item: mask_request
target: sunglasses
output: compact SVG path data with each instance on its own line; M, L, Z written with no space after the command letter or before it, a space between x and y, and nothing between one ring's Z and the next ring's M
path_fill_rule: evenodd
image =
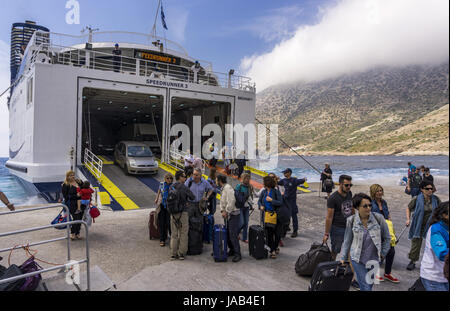
M348 187L353 187L353 184L343 184L343 186Z
M429 191L433 190L433 188L422 188L425 190Z
M370 204L366 204L361 207L368 209L371 209L372 205Z

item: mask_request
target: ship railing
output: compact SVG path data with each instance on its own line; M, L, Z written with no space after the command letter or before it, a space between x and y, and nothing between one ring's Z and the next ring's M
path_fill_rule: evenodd
M28 273L5 279L0 279L0 284L8 283L49 272L63 269L67 271L71 270L74 266L78 266L82 264L86 264L87 287L87 291L91 291L90 268L89 239L89 231L87 223L83 221L70 221L62 224L50 225L25 229L2 233L0 233L0 238L51 229L60 229L61 227L65 227L66 232L65 236L57 238L30 243L23 246L15 246L13 247L0 249L0 254L2 253L11 252L18 249L54 243L60 241L67 240L67 264L57 265L50 268L46 268L32 273ZM86 236L85 241L86 258L79 260L71 260L71 245L70 241L71 229L72 225L80 225L84 226ZM14 211L2 212L0 213L0 217L3 216L22 213L27 213L49 209L63 208L66 215L70 215L69 209L66 205L60 204L50 205L33 208L19 209ZM72 273L68 275L76 276Z
M185 169L184 160L186 157L190 157L191 155L187 152L186 152L171 148L169 151L170 161L170 163L176 167L176 168L184 170ZM204 159L200 159L202 160L202 168L203 166L202 173L206 172L205 171L206 166L206 162Z
M35 40L37 45L44 45L46 48L36 48L40 53L44 53L48 58L49 63L60 64L91 69L98 70L111 71L150 78L170 80L176 82L182 82L195 83L203 85L218 86L224 88L231 88L255 92L255 85L250 78L236 75L214 72L208 68L213 68L210 64L203 65L197 75L197 81L191 67L165 63L154 60L147 60L123 56L115 56L111 53L107 53L70 46L55 45L50 37L50 42L44 40L44 43L36 41L41 35L36 31Z
M102 175L103 161L87 148L85 149L84 160L84 164L94 175L97 179L101 179Z

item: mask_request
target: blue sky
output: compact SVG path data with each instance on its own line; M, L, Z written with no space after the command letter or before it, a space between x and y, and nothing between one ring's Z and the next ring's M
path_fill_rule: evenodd
M233 68L237 74L251 77L256 84L258 92L273 85L285 83L317 81L342 75L365 71L380 66L401 66L438 63L449 60L449 0L196 0L163 0L168 31L164 32L159 18L157 22L158 34L179 43L187 50L191 57L212 62L215 71L224 73ZM66 0L17 0L13 1L1 1L0 20L0 92L9 87L9 50L11 25L15 22L33 20L54 32L79 35L82 28L89 25L102 31L118 30L145 33L151 32L157 7L158 0L94 0L78 0L80 7L80 25L70 25L66 23ZM4 96L0 101L0 157L8 155L9 116Z
M218 1L214 0L163 0L167 24L169 29L166 33L167 38L182 44L192 57L211 61L216 71L224 72L231 68L238 69L243 57L268 51L278 42L289 35L301 24L313 23L316 19L318 7L331 0L279 0L275 1L239 0ZM157 7L157 0L148 1L140 0L117 1L113 0L77 0L80 4L80 25L68 25L65 20L67 0L17 0L8 2L8 7L3 7L0 13L0 41L9 42L11 23L33 20L55 32L78 35L83 26L91 25L104 31L111 30L119 30L146 33L151 31ZM163 35L161 21L157 20L158 34ZM266 23L274 19L278 21Z

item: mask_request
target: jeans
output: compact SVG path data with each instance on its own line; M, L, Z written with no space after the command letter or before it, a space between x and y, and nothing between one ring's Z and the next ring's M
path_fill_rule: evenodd
M214 215L216 211L217 201L216 196L214 193L209 200L208 203L207 207L211 215Z
M275 252L279 245L281 237L281 225L278 225L274 228L265 226L265 231L267 243L268 247L269 245L270 251L271 253Z
M374 281L372 280L371 284L366 283L366 276L369 272L370 270L366 268L365 264L358 263L352 260L351 262L355 273L356 274L356 278L359 284L361 292L362 291L372 291L372 289Z
M391 246L391 247L387 255L386 254L385 270L385 274L387 274L387 275L391 274L392 268L393 263L395 255L395 248Z
M248 239L248 233L249 215L249 208L242 208L240 214L240 228L239 232L243 231L242 232L242 237L244 241L247 241Z
M235 255L241 256L240 246L238 238L239 232L240 219L240 215L230 215L230 217L228 221L228 246L232 254Z
M293 226L293 232L297 232L298 230L298 208L296 200L296 198L289 198L291 199L286 199L286 200L288 204L291 215Z
M170 215L167 210L161 206L161 209L158 215L158 221L160 233L160 240L161 242L165 242L167 240L168 236L168 231L169 233L171 232L170 223Z
M421 279L422 283L426 290L427 291L449 291L449 283L442 283L429 280L425 279L421 277Z
M346 228L340 227L339 227L332 225L330 232L331 245L331 249L333 253L337 254L340 253L342 245L344 241L345 232Z

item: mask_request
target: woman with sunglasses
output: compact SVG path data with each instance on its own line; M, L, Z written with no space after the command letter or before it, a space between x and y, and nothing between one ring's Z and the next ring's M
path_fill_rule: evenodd
M415 269L415 264L419 259L422 242L425 237L430 224L431 216L433 212L439 205L441 201L438 197L433 194L434 186L431 182L424 180L420 185L421 193L410 202L406 211L406 226L410 226L409 234L409 238L411 241L411 248L408 256L411 262L407 265L407 270L411 271ZM412 220L411 219L411 213L413 213Z
M162 199L159 209L158 216L158 220L160 235L160 246L164 248L168 235L168 231L171 235L170 222L170 215L167 209L167 199L169 192L169 187L173 184L174 180L173 176L171 174L167 174L164 179L165 181L161 184L156 197L155 204L157 204L159 195Z
M347 225L341 253L341 263L344 264L348 261L349 251L352 266L361 291L371 291L376 279L368 282L366 278L367 275L375 277L378 271L370 272L374 269L379 269L379 262L383 260L389 251L390 247L390 235L387 223L381 214L371 212L372 205L370 197L365 194L361 193L356 195L352 200L353 206L357 212L353 215L347 218Z

